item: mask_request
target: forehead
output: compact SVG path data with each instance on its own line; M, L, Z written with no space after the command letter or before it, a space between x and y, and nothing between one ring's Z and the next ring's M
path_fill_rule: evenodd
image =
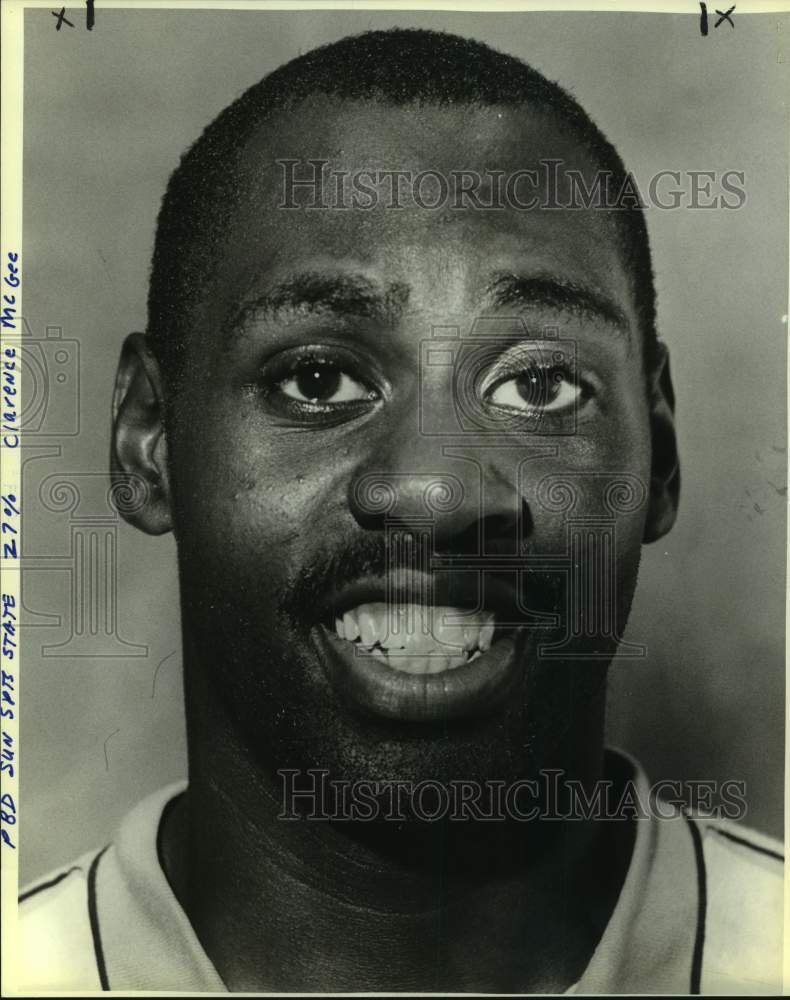
M375 101L339 101L321 95L269 120L247 143L240 157L238 196L227 231L221 263L224 296L236 306L297 274L339 270L361 274L386 285L405 289L410 303L450 318L476 310L494 274L509 273L551 277L590 290L617 303L627 316L631 310L628 278L622 263L616 231L610 214L595 208L557 209L568 200L568 171L577 171L588 187L595 181L592 157L553 114L523 106L438 106L434 104L395 106Z

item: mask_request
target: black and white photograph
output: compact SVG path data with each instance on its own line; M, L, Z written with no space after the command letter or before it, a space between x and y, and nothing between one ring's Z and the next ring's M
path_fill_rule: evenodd
M784 886L786 659L789 3L414 4L3 0L2 503L0 844L4 996L135 994L781 995L785 990Z

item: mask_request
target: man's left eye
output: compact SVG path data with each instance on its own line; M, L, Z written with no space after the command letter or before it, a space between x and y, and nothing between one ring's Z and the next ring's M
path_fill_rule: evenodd
M299 366L293 374L278 383L278 387L284 395L303 403L320 404L344 403L372 399L371 391L336 364L329 362L309 362Z
M531 367L512 377L499 381L486 395L487 402L503 408L527 411L556 412L570 409L582 396L582 387L574 381L567 370L560 368Z

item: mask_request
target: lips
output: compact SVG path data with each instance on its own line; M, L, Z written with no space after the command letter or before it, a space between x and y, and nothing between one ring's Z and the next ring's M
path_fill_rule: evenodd
M408 596L427 593L412 586L400 594L362 582L331 601L332 615L311 631L325 672L340 697L355 709L371 715L407 722L433 722L483 716L502 706L524 669L527 630L515 626L510 610L479 609L477 595L466 605L409 601Z

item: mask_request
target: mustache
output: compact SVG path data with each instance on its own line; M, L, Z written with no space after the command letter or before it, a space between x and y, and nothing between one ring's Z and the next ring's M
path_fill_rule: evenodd
M303 566L283 589L278 605L278 613L294 626L302 627L320 623L325 615L327 596L339 592L366 577L392 579L401 574L421 573L430 577L437 574L432 568L432 560L442 556L468 553L436 551L430 537L401 531L394 537L381 534L360 535L337 546L317 553L308 564ZM542 611L553 611L562 604L564 587L556 574L546 574L538 571L529 574L530 607ZM504 582L515 591L518 578L512 571L488 570L482 565L476 570L457 570L457 574L483 573ZM530 560L531 547L520 554L526 564ZM452 577L454 570L442 569L442 575Z
M312 616L315 621L320 619L320 609L329 593L335 592L365 576L384 576L396 568L394 560L399 556L392 550L396 547L384 537L379 535L364 535L358 537L338 551L320 553L311 564L302 568L291 584L286 587L279 603L279 613L294 623L302 624ZM414 560L405 560L400 554L400 568L408 571L415 568Z

